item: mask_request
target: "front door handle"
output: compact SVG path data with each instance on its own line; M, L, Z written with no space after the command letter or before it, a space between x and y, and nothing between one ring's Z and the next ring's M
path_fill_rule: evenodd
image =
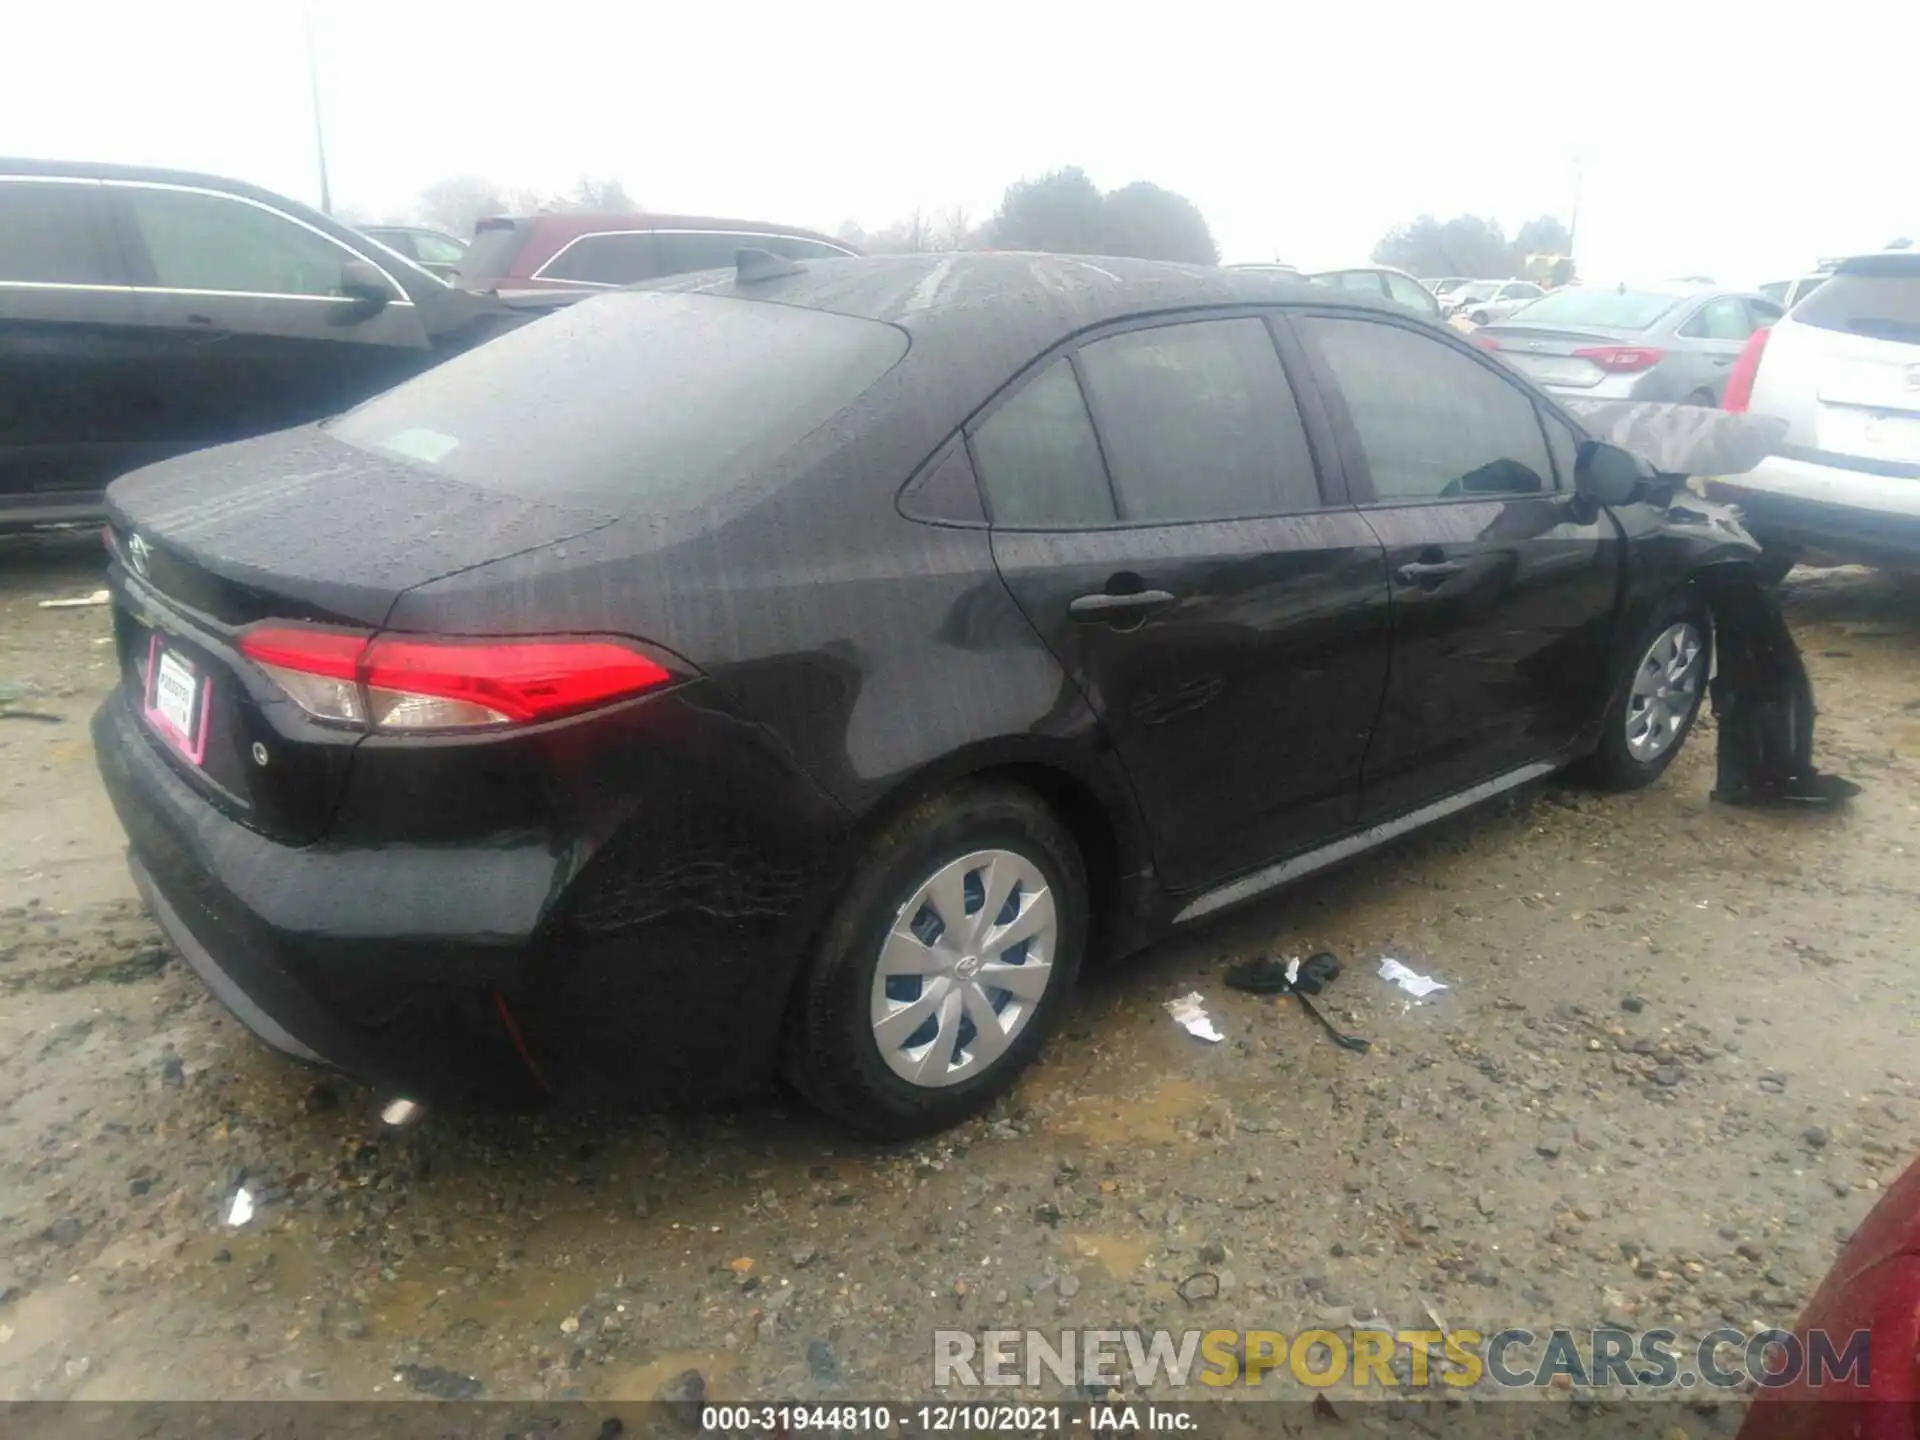
M1142 618L1147 614L1174 604L1177 597L1165 590L1145 590L1126 594L1100 592L1073 598L1068 607L1069 615L1083 624Z
M1395 572L1403 584L1414 585L1462 573L1466 568L1463 563L1455 561L1416 562L1403 565Z

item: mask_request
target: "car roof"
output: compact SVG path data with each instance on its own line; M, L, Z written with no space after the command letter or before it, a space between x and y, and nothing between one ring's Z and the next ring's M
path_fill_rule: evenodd
M847 249L855 248L817 230L762 221L647 212L565 212L528 215L485 217L475 230L512 225L515 229L537 227L544 240L563 241L590 234L621 230L665 230L714 231L788 236L815 239Z
M908 332L912 346L904 365L938 377L937 389L976 404L1042 352L1083 331L1134 316L1236 305L1291 303L1362 310L1417 324L1429 323L1399 304L1327 288L1292 273L1105 257L1017 252L950 252L804 261L777 277L741 283L734 272L707 271L650 282L637 289L707 293L804 307L892 324Z

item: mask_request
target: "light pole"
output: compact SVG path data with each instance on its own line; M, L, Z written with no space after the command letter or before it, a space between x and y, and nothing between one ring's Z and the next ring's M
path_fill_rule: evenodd
M1572 156L1574 168L1574 183L1571 215L1568 230L1568 258L1573 259L1576 253L1575 245L1580 206L1583 171L1583 158L1578 155Z
M331 216L331 203L324 137L316 56L313 34L311 6L303 6L303 22L305 35L315 142L318 166L320 199L320 210Z

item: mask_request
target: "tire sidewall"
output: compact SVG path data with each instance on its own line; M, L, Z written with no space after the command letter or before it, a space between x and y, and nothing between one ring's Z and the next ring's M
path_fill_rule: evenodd
M934 816L918 809L903 833L897 828L883 836L857 874L828 929L797 1024L803 1029L797 1081L813 1098L849 1124L884 1137L901 1137L945 1128L983 1109L1015 1082L1046 1042L1075 983L1088 929L1088 895L1082 862L1067 830L1038 802L1007 792L980 792L951 798ZM1057 929L1050 982L1035 1011L1007 1051L981 1074L947 1087L917 1087L891 1071L872 1036L871 995L882 948L902 908L935 869L971 851L998 848L1018 853L1040 871L1054 899Z

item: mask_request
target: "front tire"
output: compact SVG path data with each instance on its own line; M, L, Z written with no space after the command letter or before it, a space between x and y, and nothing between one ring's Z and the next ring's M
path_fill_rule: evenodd
M982 783L921 803L889 824L870 845L830 922L789 1021L783 1069L792 1083L821 1109L850 1128L884 1139L901 1139L945 1129L986 1109L1039 1053L1075 981L1088 929L1088 890L1082 858L1070 832L1036 796L1012 786Z
M1756 576L1763 585L1774 586L1782 582L1799 561L1799 554L1790 548L1776 543L1763 544L1762 552L1755 563Z
M1692 593L1680 593L1659 603L1629 648L1629 665L1616 681L1613 697L1604 719L1600 741L1587 766L1591 778L1603 788L1620 791L1642 788L1656 781L1677 756L1693 726L1706 693L1713 657L1711 614L1703 602Z

